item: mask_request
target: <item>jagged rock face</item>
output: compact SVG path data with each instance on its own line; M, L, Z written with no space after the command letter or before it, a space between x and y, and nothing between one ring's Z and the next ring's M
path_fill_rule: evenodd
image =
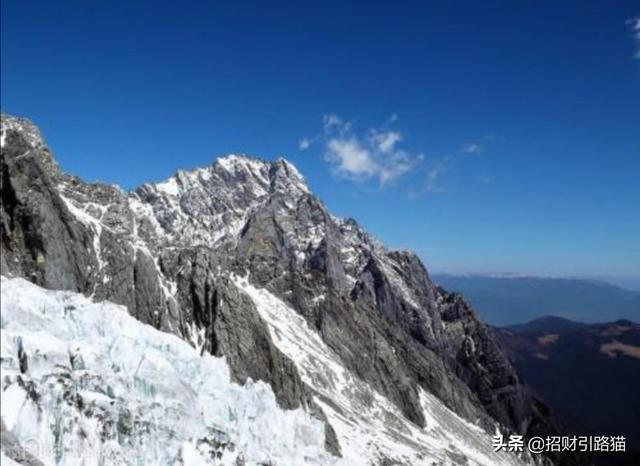
M113 186L89 184L61 172L32 123L2 115L2 158L1 263L3 275L23 276L46 288L74 290L125 305L137 319L182 337L216 355L225 355L238 382L251 378L269 382L283 407L309 406L312 390L302 382L294 364L276 347L254 305L229 277L246 275L253 286L267 289L301 315L349 370L395 404L406 417L421 427L425 421L418 391L427 389L462 417L492 429L496 420L505 429L526 433L531 426L548 426L534 407L535 402L488 329L462 299L435 286L418 257L412 252L387 250L350 219L336 219L308 189L301 174L284 159L268 162L242 156L227 156L208 168L180 172L165 182L144 185L129 194ZM338 451L334 440L329 448Z

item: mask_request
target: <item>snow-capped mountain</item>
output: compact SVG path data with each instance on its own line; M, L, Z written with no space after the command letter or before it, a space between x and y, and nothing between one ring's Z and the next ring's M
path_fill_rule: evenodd
M167 357L166 364L188 364L195 372L215 366L222 381L222 365L228 364L231 382L243 384L249 394L257 385L248 380L267 382L282 412L274 416L271 428L254 436L279 436L286 425L275 420L296 409L298 426L309 433L310 460L299 464L457 464L518 464L518 458L493 455L490 434L497 429L528 434L553 430L540 405L525 386L491 333L460 295L450 294L432 283L423 264L412 252L387 250L352 220L335 218L310 191L299 171L284 159L271 162L234 154L217 160L212 166L178 173L164 182L146 184L128 193L115 186L87 183L60 170L36 127L29 121L2 115L2 159L1 264L3 276L25 278L43 288L83 293L96 305L76 296L90 312L110 312L114 305L96 304L106 300L125 306L132 317L126 325L139 327L141 343L163 360L155 342L175 336L191 344L194 351L180 350L180 362ZM28 284L13 279L3 282L3 346L6 332L25 332L22 341L36 341L25 354L28 360L49 350L28 335L29 328L8 331L18 315L4 301ZM7 389L28 380L37 386L42 399L55 396L56 387L43 384L43 376L64 369L46 365L42 372L20 372L19 363L3 389L3 407ZM191 385L208 376L164 367L199 394L203 409L209 409L209 393ZM209 424L192 416L194 433L183 432L171 446L177 455L182 441L194 446ZM264 438L245 445L235 425L221 425L239 452L259 450ZM94 366L91 371L124 387L143 374L112 374L109 367ZM95 355L114 335L93 336L99 342L83 360L108 357ZM59 338L68 324L61 313L46 318L59 320L60 329L49 329L51 338ZM149 399L117 400L119 408L131 410ZM323 452L315 448L318 421L322 427ZM141 442L160 442L167 431L157 432ZM148 379L160 378L164 366L158 362ZM114 364L124 364L119 353L111 354ZM39 409L59 409L58 400ZM151 424L154 430L178 427ZM155 464L173 464L167 456ZM47 464L66 464L55 458ZM158 409L170 409L162 400ZM240 387L227 390L241 394Z

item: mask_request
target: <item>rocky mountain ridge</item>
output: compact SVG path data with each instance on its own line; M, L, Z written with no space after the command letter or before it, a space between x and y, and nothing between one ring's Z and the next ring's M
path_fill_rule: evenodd
M363 403L379 394L416 427L428 426L423 403L426 392L464 419L492 432L496 428L528 434L553 430L544 407L527 389L487 326L482 323L464 299L433 284L422 262L412 252L387 250L352 220L335 218L310 191L298 169L282 158L272 162L236 155L221 158L211 167L180 172L163 182L146 184L128 193L115 186L86 182L62 172L35 126L27 120L2 115L2 155L1 266L3 275L24 277L45 288L78 291L96 300L109 300L127 307L134 317L165 332L172 333L217 356L226 356L234 380L242 383L249 378L269 382L282 408L303 407L325 421L327 450L339 455L344 446L327 416L340 411L321 395L336 390L335 381L306 370L317 362L312 357L296 362L258 302L249 290L263 290L298 315L350 374L363 383L363 390L348 396ZM378 461L394 460L391 452L379 451Z

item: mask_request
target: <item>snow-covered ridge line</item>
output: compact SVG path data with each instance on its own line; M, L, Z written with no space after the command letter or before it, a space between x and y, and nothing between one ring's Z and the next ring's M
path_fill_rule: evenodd
M129 201L146 208L137 210L153 227L149 233L163 244L174 243L214 247L226 241L234 242L252 212L264 204L275 191L283 192L295 199L310 193L303 176L293 165L281 158L272 162L246 156L232 154L218 159L209 167L186 170L180 170L174 175L163 181L144 184L128 194Z
M26 449L48 466L185 465L235 465L240 457L249 465L272 464L297 466L335 464L338 460L324 450L324 425L302 410L283 410L278 407L272 390L266 383L249 381L243 386L232 383L225 359L200 354L185 341L141 323L129 315L124 307L107 302L96 303L77 293L45 290L22 279L1 278L2 420ZM4 450L3 455L10 457L13 452Z
M185 169L180 169L173 175L165 179L157 181L144 183L132 192L138 191L147 187L152 187L165 194L177 197L185 193L188 188L196 182L207 182L214 176L223 172L247 175L253 179L244 179L248 182L268 185L270 181L270 171L278 167L284 167L287 177L295 181L295 188L308 193L310 192L303 175L296 167L283 157L279 157L273 161L243 154L228 154L215 159L210 166Z

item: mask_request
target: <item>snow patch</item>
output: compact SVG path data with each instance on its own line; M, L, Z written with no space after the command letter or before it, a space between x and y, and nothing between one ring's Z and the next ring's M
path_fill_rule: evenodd
M156 189L166 194L173 196L178 196L180 192L180 188L179 187L177 181L175 177L171 177L165 181L155 184Z
M98 273L105 267L105 262L103 261L101 253L100 240L103 228L108 228L97 219L85 211L85 210L78 207L71 200L60 193L60 197L63 201L70 212L77 220L87 226L93 234L93 239L92 243L97 262L98 262Z

